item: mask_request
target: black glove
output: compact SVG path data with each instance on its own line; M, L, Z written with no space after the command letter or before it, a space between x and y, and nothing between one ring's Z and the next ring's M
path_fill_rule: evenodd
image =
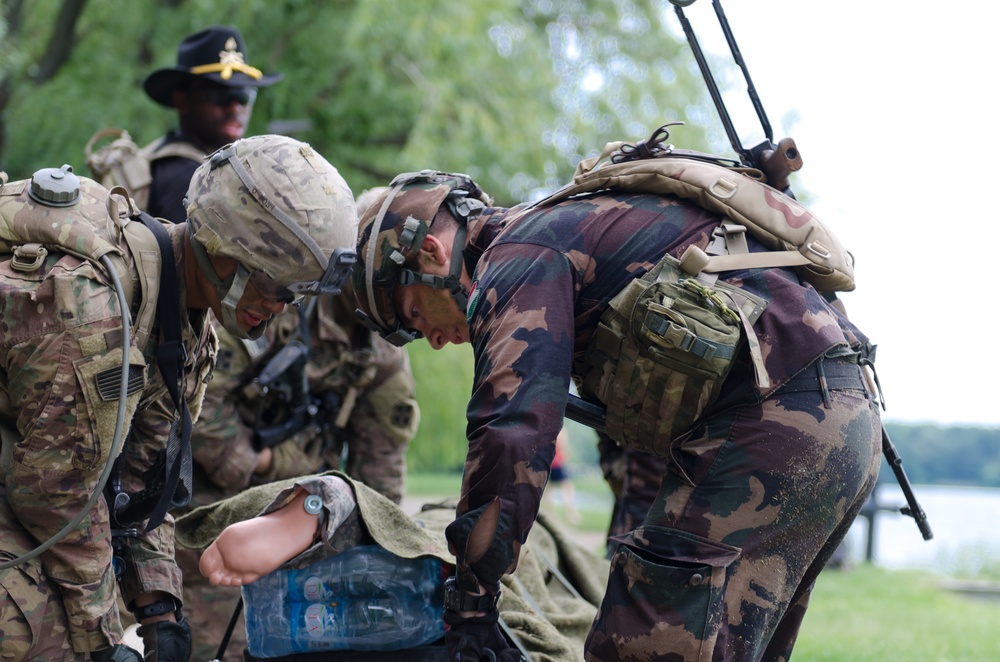
M118 644L111 647L90 653L90 659L94 662L143 662L142 657L139 652L123 644Z
M163 621L142 625L138 629L138 634L142 637L144 645L146 662L188 662L192 652L192 639L189 626L185 618L181 616L178 622Z
M456 611L444 610L444 622L450 626L444 634L448 653L448 662L521 662L525 659L516 648L511 647L498 626L499 612L495 607L484 616L469 618L459 617Z

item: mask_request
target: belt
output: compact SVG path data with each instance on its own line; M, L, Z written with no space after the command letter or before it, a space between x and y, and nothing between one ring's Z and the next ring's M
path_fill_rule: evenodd
M816 361L780 386L774 393L779 394L810 391L816 391L824 393L824 400L829 404L828 392L832 390L858 390L868 393L867 383L862 373L861 367L856 361L856 357L825 357Z

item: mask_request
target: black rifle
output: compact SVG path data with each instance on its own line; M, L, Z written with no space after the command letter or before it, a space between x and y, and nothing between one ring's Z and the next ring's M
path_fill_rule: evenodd
M745 148L739 138L691 25L682 8L693 4L694 0L669 0L673 5L733 148L744 165L761 170L767 178L768 184L794 199L788 180L791 173L800 169L803 163L794 141L788 137L774 145L772 130L749 73L719 0L713 0L713 6L734 59L743 72L748 94L755 109L765 135L765 140L751 149ZM904 494L908 506L900 508L900 513L914 518L924 540L931 540L933 536L926 514L917 501L908 478L902 467L902 460L882 425L882 451ZM570 394L565 417L605 433L605 409ZM873 348L866 360L874 357Z
M309 426L314 426L324 434L333 433L337 438L342 430L336 428L335 420L342 404L342 398L331 390L317 395L310 392L305 368L308 357L308 347L301 341L295 340L286 344L271 357L252 381L255 389L260 393L261 399L253 429L252 444L258 452L264 448L273 446L289 438Z

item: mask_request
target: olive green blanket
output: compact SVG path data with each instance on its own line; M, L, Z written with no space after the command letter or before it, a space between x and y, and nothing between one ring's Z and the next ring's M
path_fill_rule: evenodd
M583 660L583 643L602 598L608 573L608 561L574 543L567 531L542 512L523 549L518 569L514 574L505 578L499 606L502 620L535 662L555 662ZM206 548L227 525L275 510L291 500L296 485L314 494L325 495L322 485L324 477L334 476L343 479L354 493L357 505L356 513L364 534L392 553L405 558L430 555L452 564L455 560L448 551L443 529L454 519L455 500L426 505L420 513L411 516L379 493L337 471L254 487L230 499L196 509L178 518L176 524L176 540L179 545L194 549ZM327 554L339 552L335 531L323 536L327 547L318 552ZM312 549L303 554L314 560L317 550ZM289 564L301 565L302 555Z

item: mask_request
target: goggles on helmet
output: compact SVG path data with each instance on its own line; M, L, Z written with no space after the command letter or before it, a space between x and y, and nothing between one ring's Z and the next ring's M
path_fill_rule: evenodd
M323 277L318 281L298 281L288 285L287 289L300 299L303 295L333 294L339 294L350 276L352 268L357 259L355 249L340 247L335 249L331 256Z

